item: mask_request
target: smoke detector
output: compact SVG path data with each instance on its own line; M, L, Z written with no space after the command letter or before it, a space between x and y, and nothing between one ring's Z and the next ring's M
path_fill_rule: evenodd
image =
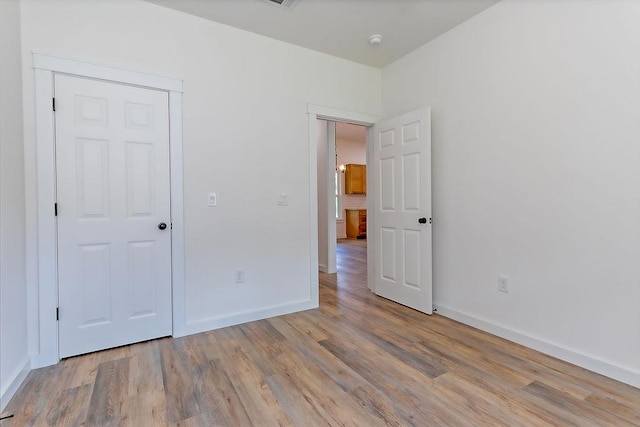
M379 34L374 34L369 37L369 41L370 45L375 46L376 46L380 45L383 40L383 36Z
M298 1L299 0L261 0L264 2L280 8L287 9L292 9L294 6Z

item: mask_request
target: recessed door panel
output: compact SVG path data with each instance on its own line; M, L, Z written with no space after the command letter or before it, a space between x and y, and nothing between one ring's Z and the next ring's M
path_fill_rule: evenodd
M382 228L381 231L381 276L384 280L395 282L396 280L396 230L391 228Z
M395 136L394 131L393 129L390 129L380 132L379 136L380 144L380 149L393 146L395 141Z
M403 255L404 263L403 267L404 285L414 289L419 290L421 280L420 276L421 254L421 248L420 235L421 231L417 230L409 230L405 229L403 232Z
M379 184L380 192L380 207L382 211L393 211L395 208L395 168L394 166L395 158L387 158L380 161L380 180Z
M128 247L128 275L127 273L131 304L130 317L149 316L157 314L157 290L155 284L155 273L156 245L154 241L145 241L141 242L129 242Z
M108 217L109 205L109 141L100 139L77 138L76 143L76 157L77 185L78 193L77 195L78 217L84 219Z
M403 139L402 137L403 144L406 144L414 142L420 142L420 121L416 121L414 122L402 125L402 133Z
M153 130L153 106L151 105L128 102L125 105L125 125L127 129L148 130Z
M406 212L420 212L420 187L421 183L420 170L420 153L411 153L409 154L403 155L402 160L403 166L402 171L403 203L403 210Z
M154 174L155 170L154 151L155 148L153 144L127 141L126 161L127 171L127 199L128 215L131 217L149 217L153 215L155 180Z
M88 244L78 246L78 292L82 298L82 322L80 326L84 328L90 326L98 324L104 324L111 321L111 299L110 244Z
M76 95L75 98L75 122L80 125L97 126L103 127L108 125L108 100L104 98Z

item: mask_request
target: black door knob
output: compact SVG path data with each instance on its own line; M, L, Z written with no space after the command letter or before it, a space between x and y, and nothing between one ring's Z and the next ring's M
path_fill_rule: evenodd
M158 228L161 230L165 230L167 228L167 224L163 222L162 222L158 224Z
M420 218L418 220L419 225L420 224L425 224L427 223L427 219L424 217Z

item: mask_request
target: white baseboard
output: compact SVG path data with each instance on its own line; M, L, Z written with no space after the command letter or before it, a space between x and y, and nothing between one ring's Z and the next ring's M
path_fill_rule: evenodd
M589 370L628 384L635 387L640 388L640 372L631 368L621 366L568 348L561 345L537 338L481 318L435 303L438 314L484 331L508 340L525 346Z
M305 300L303 301L280 305L254 311L240 313L227 316L203 319L186 323L183 334L178 335L174 333L174 337L184 336L208 331L221 328L277 316L310 309L317 308L319 304L315 303L311 300Z
M2 389L0 395L0 412L4 411L5 408L20 386L23 382L30 371L30 359L27 355L12 375L6 383L2 385Z
M322 264L319 264L318 267L319 271L325 273L327 273L327 266Z

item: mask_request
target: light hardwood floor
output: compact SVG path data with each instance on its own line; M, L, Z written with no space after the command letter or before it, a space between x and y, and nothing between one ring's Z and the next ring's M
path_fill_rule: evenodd
M374 295L366 287L365 240L339 243L339 275L321 275L321 306L317 309L176 339L166 338L68 359L55 366L32 371L4 413L15 416L0 423L2 427L40 425L89 426L269 426L273 425L316 426L448 425L452 426L539 425L640 425L640 390L623 384L436 315L427 316Z

